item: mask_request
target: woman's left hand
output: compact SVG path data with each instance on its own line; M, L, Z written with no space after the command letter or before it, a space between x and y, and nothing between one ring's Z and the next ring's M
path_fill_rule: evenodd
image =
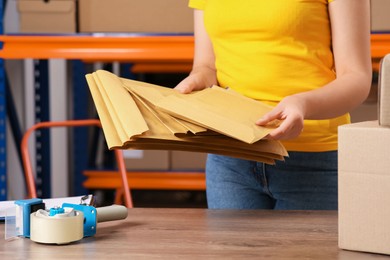
M303 130L304 123L305 107L302 101L298 97L292 96L288 96L281 101L273 110L266 114L260 119L256 123L257 125L264 126L274 120L282 120L282 123L268 135L268 139L269 138L276 140L281 140L292 139L299 136Z

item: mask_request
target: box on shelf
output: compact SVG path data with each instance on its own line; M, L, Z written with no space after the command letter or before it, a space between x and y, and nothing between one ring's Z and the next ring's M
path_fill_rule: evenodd
M171 151L170 158L170 169L173 170L179 170L200 171L204 171L205 167L207 154L205 153L192 152L182 151Z
M378 107L379 111L378 112L379 124L383 126L389 126L390 128L390 54L387 54L381 61L379 74L378 85L379 86L378 91Z
M372 31L390 31L390 18L389 14L390 6L390 1L388 0L371 0L371 27Z
M126 167L127 170L138 170L142 171L155 170L159 170L164 171L169 170L169 151L149 150L123 150L123 154Z
M390 162L389 158L390 146L390 127L380 126L378 121L367 121L339 127L339 247L344 249L377 253L390 254L390 198L389 194L390 190Z
M152 33L189 33L193 32L193 10L189 8L187 0L144 0L140 1L132 0L81 0L79 3L79 24L80 32L88 33L95 32L111 32L118 33L123 32L127 33L131 32Z
M76 33L76 0L51 0L47 1L41 0L18 0L17 5L20 22L20 32L25 33Z
M17 0L17 4L20 18L20 32L31 33L74 33L77 29L76 21L79 20L80 32L114 32L181 33L193 33L193 15L192 10L187 6L188 0L144 0L140 1L132 0L79 0L77 5L77 0ZM371 0L371 17L372 31L390 31L390 17L387 12L390 8L390 1L386 0Z

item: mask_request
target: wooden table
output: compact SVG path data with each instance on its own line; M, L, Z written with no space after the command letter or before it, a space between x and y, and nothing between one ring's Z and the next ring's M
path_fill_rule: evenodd
M39 244L25 238L20 238L0 243L0 259L109 259L233 259L367 259L387 259L387 257L380 255L347 251L338 248L337 225L337 211L241 211L194 209L168 209L134 208L129 210L129 215L126 220L113 222L99 223L96 235L71 244L60 246ZM4 224L0 224L0 237L4 238Z

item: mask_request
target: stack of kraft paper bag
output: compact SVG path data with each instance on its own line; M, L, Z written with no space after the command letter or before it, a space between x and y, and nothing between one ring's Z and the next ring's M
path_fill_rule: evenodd
M170 150L176 150L212 153L253 160L270 164L274 164L276 160L283 160L288 154L283 145L278 141L266 139L265 136L281 122L276 121L266 127L255 125L255 121L273 108L260 102L241 95L233 91L216 86L188 94L182 94L173 89L138 81L122 78L102 69L93 73L85 75L103 128L103 130L109 149Z
M356 123L339 127L339 247L344 249L386 254L390 254L390 55L386 55L381 62L379 76L378 107L378 116L379 120Z

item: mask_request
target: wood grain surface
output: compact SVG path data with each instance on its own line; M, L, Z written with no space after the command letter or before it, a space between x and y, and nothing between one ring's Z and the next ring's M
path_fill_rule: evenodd
M127 220L99 223L96 235L68 245L49 245L36 243L26 238L20 238L0 243L0 259L119 259L290 259L389 259L385 256L373 254L347 251L339 249L337 243L337 211L270 211L256 210L250 211L228 210L134 208L129 210L129 215ZM4 239L4 224L0 224L0 236Z

